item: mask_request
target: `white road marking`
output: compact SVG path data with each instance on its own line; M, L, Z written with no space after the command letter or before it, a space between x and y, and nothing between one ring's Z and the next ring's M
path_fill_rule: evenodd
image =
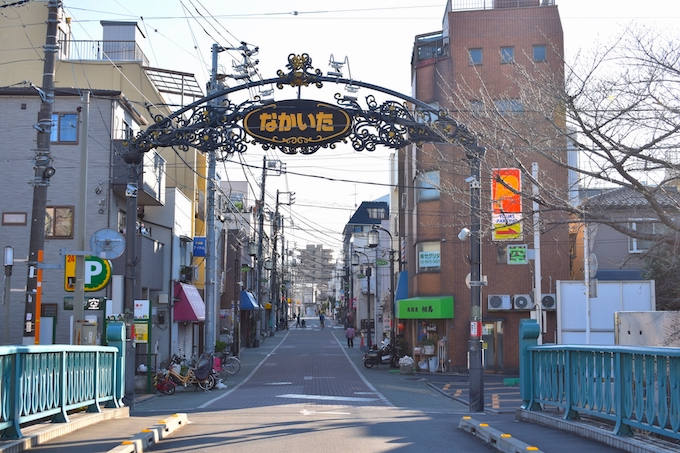
M264 385L269 385L273 386L278 385L292 385L292 382L271 382L273 383L268 383Z
M335 396L319 395L290 394L285 394L275 396L280 398L301 399L321 400L334 401L341 401L364 402L369 402L378 400L378 398L368 398L346 397Z
M351 413L347 412L319 411L315 411L303 410L302 409L301 414L306 415L324 414L337 415L351 415Z

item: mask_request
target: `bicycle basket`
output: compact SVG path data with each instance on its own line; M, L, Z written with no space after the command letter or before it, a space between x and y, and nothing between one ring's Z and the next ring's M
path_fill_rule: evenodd
M198 365L194 373L196 377L200 382L208 378L211 372L213 364L213 359L212 354L207 354L205 353L200 356L198 361Z

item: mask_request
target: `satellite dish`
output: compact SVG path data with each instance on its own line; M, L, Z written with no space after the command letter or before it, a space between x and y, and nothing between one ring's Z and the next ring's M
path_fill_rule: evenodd
M90 247L95 256L106 259L114 259L120 257L123 253L125 249L125 240L122 234L115 230L106 228L97 231L93 234L90 240Z

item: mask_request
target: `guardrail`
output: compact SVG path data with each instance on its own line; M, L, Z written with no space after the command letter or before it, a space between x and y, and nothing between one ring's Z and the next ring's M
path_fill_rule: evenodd
M542 406L554 406L564 410L564 420L577 419L582 414L614 422L613 433L625 436L633 435L635 428L675 439L680 439L680 352L677 348L571 345L537 345L539 329L536 320L524 319L520 326L520 368L521 372L520 389L524 409L534 411L541 410Z
M31 346L0 346L0 436L7 438L22 438L21 426L26 423L51 417L53 422L67 423L69 410L85 409L89 412L101 412L101 405L108 407L120 407L124 392L124 327L121 322L108 326L107 333L111 346L83 346L61 345Z

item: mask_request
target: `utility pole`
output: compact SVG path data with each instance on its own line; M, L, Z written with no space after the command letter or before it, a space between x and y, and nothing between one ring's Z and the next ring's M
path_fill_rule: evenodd
M50 179L56 171L52 166L52 158L50 150L50 143L52 127L52 117L54 105L54 75L56 54L58 50L57 37L58 11L63 3L59 0L49 0L46 39L44 49L45 57L43 71L42 89L38 91L41 97L41 105L38 117L38 124L34 126L37 130L37 144L34 161L35 167L35 177L31 184L34 190L33 197L28 260L28 273L27 277L23 339L23 344L35 344L39 342L39 307L41 295L41 285L39 268L44 248L47 189Z
M90 94L89 90L83 93L83 107L81 113L80 129L79 198L75 229L76 249L78 253L75 255L76 271L73 298L73 321L72 344L78 345L82 343L82 323L84 319L84 284L85 264L86 230L87 181L88 153L88 140L89 118Z
M544 324L543 320L542 299L542 287L541 283L542 277L541 273L540 232L540 221L539 206L537 200L539 193L539 188L537 184L533 184L532 189L532 193L534 200L532 204L533 210L533 228L534 250L534 304L540 333L538 339L538 345L543 344ZM532 162L532 175L535 181L538 181L538 162Z
M470 239L471 248L470 255L470 328L469 353L469 411L474 412L482 412L484 408L484 373L482 361L482 318L481 295L482 280L481 269L481 184L480 180L481 168L481 160L485 153L485 148L475 144L466 146L465 152L470 166Z
M263 158L262 176L260 200L259 199L257 212L258 218L258 242L256 270L257 298L257 302L260 306L262 311L260 323L256 324L256 337L254 346L259 348L259 342L261 329L265 328L266 322L266 311L262 304L262 269L263 261L262 257L263 251L263 239L264 217L264 205L265 189L266 175L267 159L265 155Z
M135 151L129 151L121 156L128 166L128 179L125 193L126 197L125 266L124 289L124 319L126 327L125 372L125 395L122 401L130 407L134 409L135 387L136 357L134 333L134 303L136 292L136 270L137 258L136 254L137 230L137 215L138 201L137 197L139 176L139 167L143 160L143 154Z
M272 229L273 247L272 245L273 255L272 260L273 264L271 280L272 308L271 318L273 325L279 321L280 317L279 311L283 304L282 300L279 296L277 281L278 276L277 271L276 260L277 246L279 227L282 231L282 219L279 213L280 199L280 195L285 194L289 195L289 201L284 204L291 205L294 200L294 193L290 192L281 192L277 189L276 200L276 204L274 217L272 225ZM282 246L281 250L282 258L282 268L283 270L284 249L282 240ZM274 304L276 304L276 310L274 310Z
M216 315L217 310L216 271L217 256L216 251L215 229L216 155L214 149L208 152L208 166L207 181L208 203L206 219L206 263L205 286L205 302L206 306L205 323L205 343L204 347L206 352L213 352L216 341ZM216 44L212 44L212 69L208 95L219 91L217 78L218 60L218 53L225 49ZM209 102L209 109L217 106L220 100L214 99Z

